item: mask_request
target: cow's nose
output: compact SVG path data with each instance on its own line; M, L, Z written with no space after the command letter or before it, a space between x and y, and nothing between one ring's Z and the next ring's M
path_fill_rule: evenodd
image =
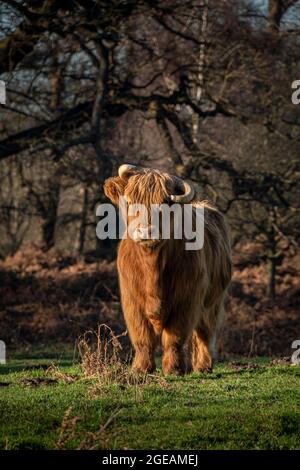
M143 240L148 238L149 237L148 232L148 227L137 227L136 230L136 238L139 240Z

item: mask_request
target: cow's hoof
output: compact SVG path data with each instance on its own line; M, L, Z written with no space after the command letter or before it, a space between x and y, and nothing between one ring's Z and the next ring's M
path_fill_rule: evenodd
M201 367L199 368L194 368L194 372L209 374L212 373L213 369L212 367Z
M184 375L185 371L181 368L163 368L163 370L162 370L164 375L172 375L179 376Z
M137 365L133 364L132 369L133 372L138 374L142 374L153 373L156 369L156 365L154 364L150 364L145 366L139 365Z

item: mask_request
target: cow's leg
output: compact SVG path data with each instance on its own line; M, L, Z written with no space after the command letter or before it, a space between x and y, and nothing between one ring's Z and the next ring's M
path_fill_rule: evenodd
M193 343L192 360L193 370L198 371L211 372L213 365L213 360L211 348L211 345L213 341L213 336L210 332L208 328L203 325L196 326L193 336Z
M172 374L178 375L183 374L186 370L186 361L185 355L186 353L184 347L188 335L181 331L179 331L174 328L169 327L164 329L162 333L163 358L162 363L162 367L163 373L167 375Z
M192 364L192 336L187 342L184 348L185 353L185 371L186 373L190 373L193 369Z
M131 341L135 351L135 355L132 367L134 370L142 372L153 372L156 368L154 352L155 354L156 336L152 326L146 318L137 310L134 312L129 313L125 311L125 318Z
M223 315L223 294L218 301L209 309L202 312L201 319L194 330L193 336L193 340L192 363L194 371L204 371L211 372L213 365L213 361L215 354L215 345L218 326Z

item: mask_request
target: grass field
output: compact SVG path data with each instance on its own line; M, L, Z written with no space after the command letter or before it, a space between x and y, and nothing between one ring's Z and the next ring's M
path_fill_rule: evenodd
M0 367L0 449L202 449L300 449L300 366L272 365L269 358L217 364L212 374L196 374L180 377L162 377L160 372L152 376L129 380L113 380L104 382L99 378L87 378L79 365L67 360L54 361L50 359L32 359L17 358Z

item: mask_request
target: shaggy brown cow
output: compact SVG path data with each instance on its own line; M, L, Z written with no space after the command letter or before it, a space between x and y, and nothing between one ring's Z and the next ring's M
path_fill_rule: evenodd
M130 337L135 350L134 369L151 372L155 369L154 353L158 338L161 336L163 351L162 369L165 374L179 374L192 368L196 371L209 371L212 367L212 358L217 328L222 316L224 297L231 278L231 255L228 233L222 214L208 202L197 200L193 186L175 176L153 169L147 169L130 165L122 165L119 169L118 176L109 178L104 185L105 194L114 204L118 204L119 197L124 196L129 205L139 203L149 208L151 204L174 203L191 203L194 207L203 203L205 218L203 248L198 250L185 250L185 239L150 240L144 238L142 229L132 238L122 239L119 246L117 262L123 310Z

